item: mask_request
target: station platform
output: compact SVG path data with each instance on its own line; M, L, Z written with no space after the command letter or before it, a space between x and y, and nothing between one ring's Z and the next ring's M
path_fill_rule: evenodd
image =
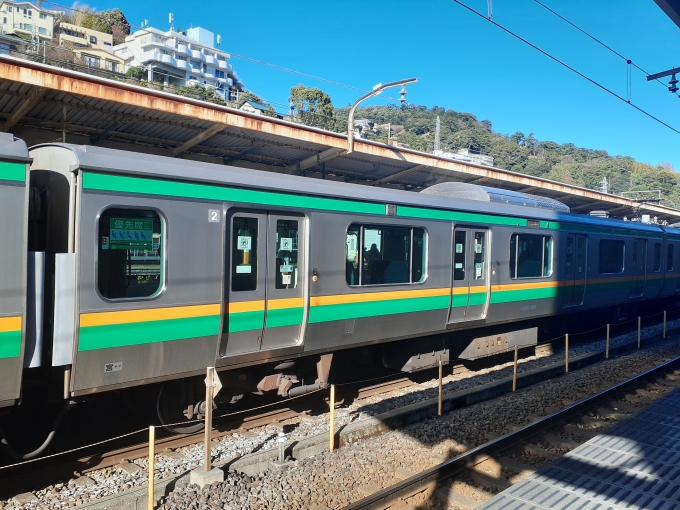
M573 510L640 509L659 510L680 509L680 388L656 401L647 408L571 451L555 462L500 493L477 508L487 510L569 509Z

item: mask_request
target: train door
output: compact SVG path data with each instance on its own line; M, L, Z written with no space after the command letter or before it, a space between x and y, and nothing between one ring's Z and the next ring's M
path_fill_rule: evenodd
M565 270L565 282L563 302L563 307L577 306L582 305L583 301L586 284L586 275L587 239L585 235L575 234L568 234L566 241Z
M456 322L481 319L485 317L489 298L488 258L489 248L489 233L487 229L479 228L457 228L454 231L453 268L452 297L449 322Z
M644 291L646 276L646 263L647 241L643 239L634 239L633 242L632 265L632 280L629 297L639 297L643 295Z
M305 270L303 262L304 246L302 232L303 217L245 211L233 213L229 223L230 229L229 250L228 315L225 319L220 351L222 356L254 352L262 350L296 345L300 339L304 307L303 291Z

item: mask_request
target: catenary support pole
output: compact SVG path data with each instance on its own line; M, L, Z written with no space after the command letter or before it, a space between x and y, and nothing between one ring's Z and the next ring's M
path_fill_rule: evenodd
M443 388L442 384L443 372L443 366L442 361L439 361L439 366L438 389L438 415L442 417L442 396Z
M333 454L335 443L334 433L335 395L335 385L331 384L330 387L330 419L329 442L329 451Z
M609 358L609 354L610 334L610 324L607 324L606 327L606 353L605 358L607 359Z
M568 334L565 334L565 373L569 373L569 339Z
M148 501L147 506L148 510L153 510L155 502L154 495L154 482L155 460L155 426L149 426L149 456L148 461L149 465L148 472Z
M516 391L517 375L518 355L518 347L519 346L515 345L514 354L514 359L513 380L513 392Z

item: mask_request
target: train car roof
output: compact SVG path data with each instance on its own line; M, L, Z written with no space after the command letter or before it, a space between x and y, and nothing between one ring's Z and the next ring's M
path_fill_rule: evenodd
M589 216L546 209L499 203L484 202L460 198L453 199L436 195L310 178L197 161L92 146L60 143L50 143L32 146L28 152L34 160L33 167L45 169L45 165L60 165L59 171L66 172L73 168L108 173L128 174L137 176L216 184L223 185L227 184L245 188L320 196L390 204L522 217L541 220L569 222L620 228L636 229L661 233L663 229L658 225Z
M30 162L29 151L26 144L23 140L16 138L10 133L0 133L0 158L7 160L11 160L25 162Z

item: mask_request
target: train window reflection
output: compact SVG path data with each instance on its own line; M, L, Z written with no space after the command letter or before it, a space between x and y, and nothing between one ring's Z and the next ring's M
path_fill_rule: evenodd
M624 268L624 250L625 242L619 240L601 239L599 247L599 274L611 274L622 273Z
M653 261L654 265L653 269L655 273L661 271L661 243L655 243L654 246Z
M552 237L539 235L517 234L512 234L510 242L510 278L526 278L547 277L552 274L552 264L553 242Z
M673 244L669 244L667 248L667 271L672 271L674 267L674 246Z
M424 281L426 274L426 259L427 241L425 229L395 226L355 225L349 225L346 238L346 280L349 285L369 285L418 283Z
M299 222L295 220L277 220L275 256L276 260L276 272L275 289L293 289L298 287L298 240Z
M99 219L98 272L97 285L100 293L104 298L115 299L152 297L162 289L163 255L162 221L158 213L148 210L111 208L103 212Z

